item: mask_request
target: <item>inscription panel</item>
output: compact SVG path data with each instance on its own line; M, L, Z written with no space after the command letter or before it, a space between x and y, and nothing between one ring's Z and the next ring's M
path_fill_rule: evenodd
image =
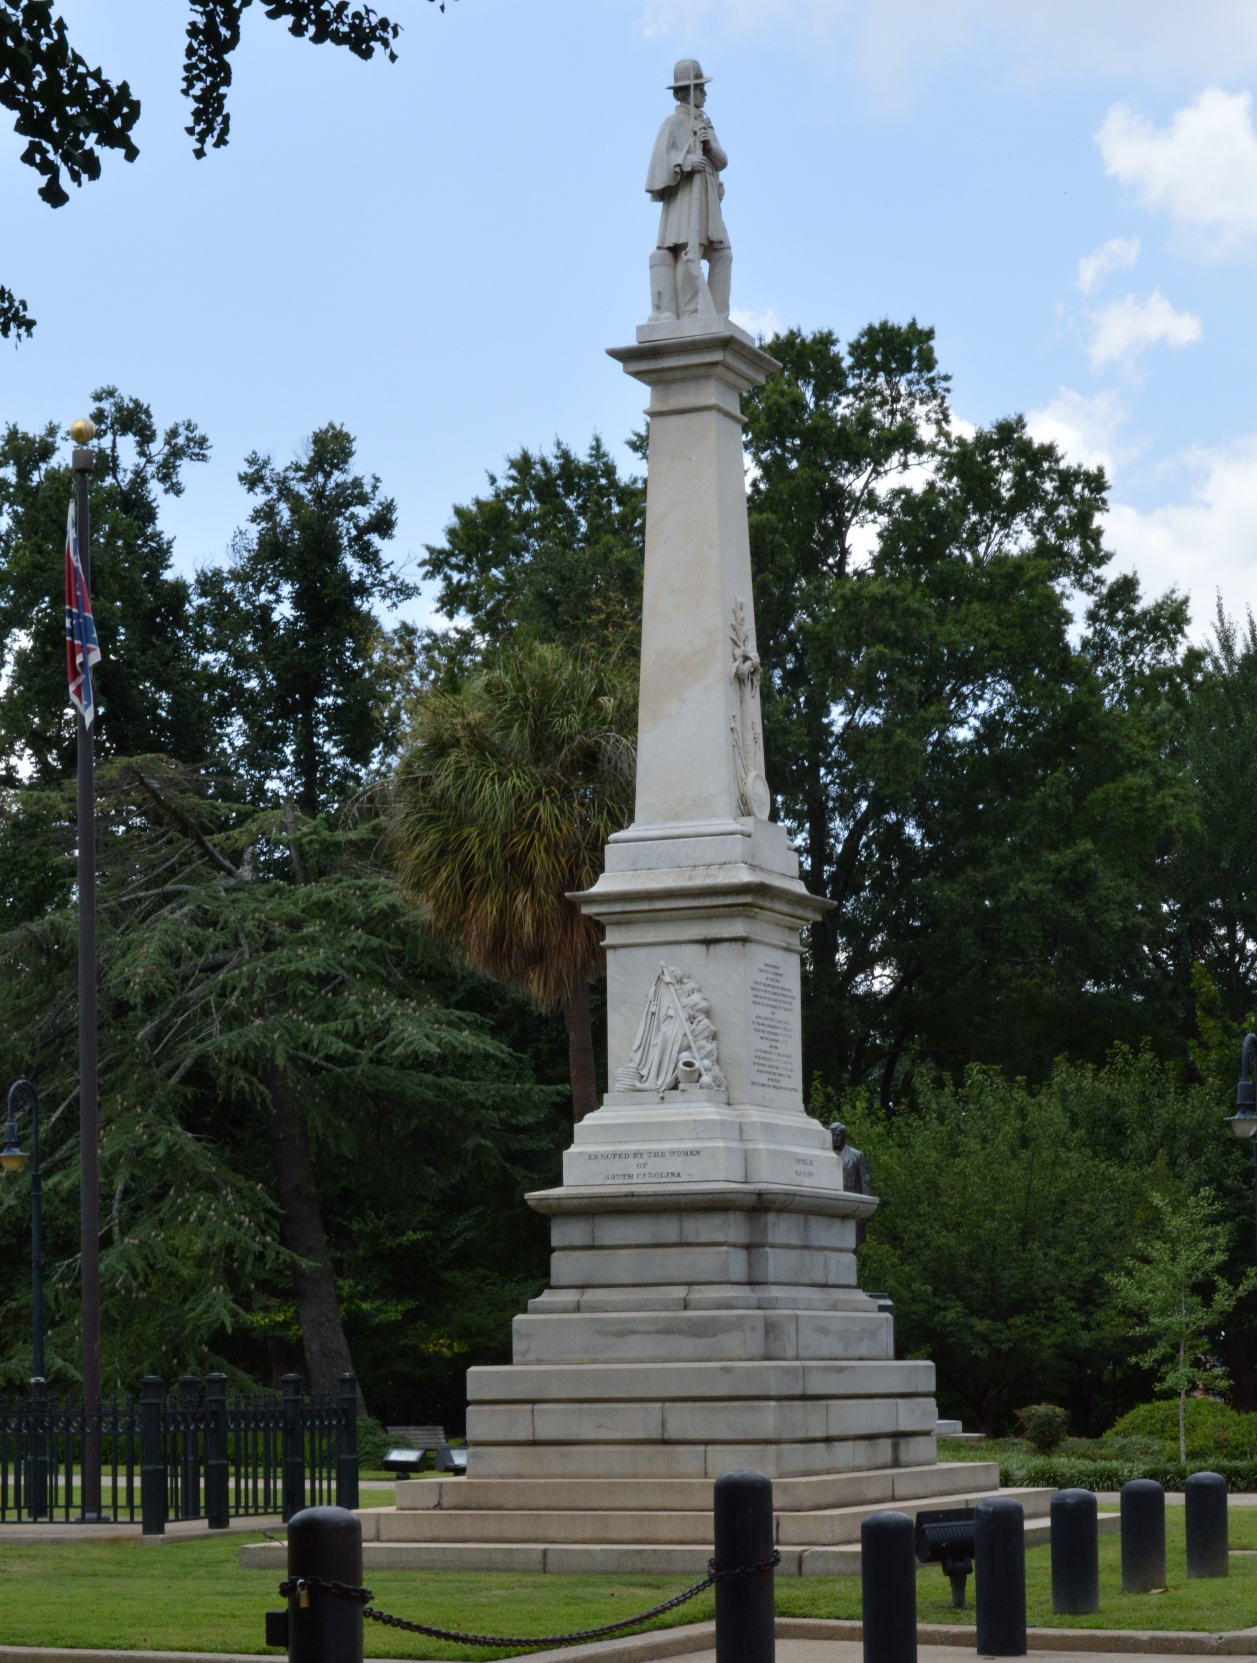
M784 965L775 959L764 959L754 967L750 983L751 1031L750 1081L751 1088L795 1092L801 1091L801 1041L797 990Z
M699 1148L678 1148L662 1149L638 1148L620 1149L569 1150L569 1157L579 1157L586 1170L581 1182L606 1184L691 1180L702 1175L692 1164L700 1159L702 1152Z

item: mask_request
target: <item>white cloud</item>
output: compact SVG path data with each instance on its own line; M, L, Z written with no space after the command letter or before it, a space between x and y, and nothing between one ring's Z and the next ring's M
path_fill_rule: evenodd
M1089 467L1103 466L1111 478L1119 465L1136 454L1132 447L1119 445L1118 435L1125 418L1125 409L1117 393L1105 389L1091 397L1062 386L1057 397L1044 406L1030 411L1027 416L1027 425L1032 437L1041 442L1054 442L1069 461Z
M1128 360L1158 343L1180 348L1199 340L1203 332L1201 320L1192 313L1176 310L1158 288L1144 301L1131 294L1111 303L1092 315L1092 339L1088 350L1092 367L1098 368L1106 364Z
M770 308L760 311L731 307L729 316L733 322L754 336L770 337L781 332L781 326L775 310Z
M1167 127L1160 129L1122 103L1111 107L1096 137L1107 173L1132 190L1145 207L1166 212L1180 228L1193 230L1195 246L1217 255L1250 238L1257 229L1257 135L1252 122L1252 96L1246 92L1231 94L1212 86L1175 114Z
M1101 0L954 0L776 0L641 0L640 27L649 37L676 41L685 52L715 28L766 35L778 43L786 34L837 41L856 54L870 81L892 77L910 64L929 64L992 47L1016 58L1023 72L1097 72L1162 81L1167 77L1231 78L1257 64L1257 7L1244 0Z
M1085 293L1092 293L1113 271L1136 265L1140 252L1140 238L1112 238L1078 261L1077 287Z
M1173 585L1192 597L1193 632L1199 639L1207 633L1214 613L1215 594L1220 591L1228 611L1241 615L1247 606L1257 611L1257 434L1249 435L1222 449L1190 451L1183 460L1197 477L1190 500L1144 512L1123 503L1114 503L1107 516L1106 541L1114 549L1119 567L1135 567L1148 593L1159 593Z

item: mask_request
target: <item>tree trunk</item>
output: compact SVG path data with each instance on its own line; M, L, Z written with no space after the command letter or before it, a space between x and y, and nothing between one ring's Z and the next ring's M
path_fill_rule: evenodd
M572 1097L573 1122L578 1123L598 1106L588 983L582 976L569 991L563 1009L568 1038L569 1068Z
M355 1371L341 1322L332 1267L306 1140L294 1101L290 1082L278 1067L265 1070L261 1078L270 1098L267 1120L268 1143L276 1177L282 1213L282 1242L299 1260L292 1266L292 1279L310 1388L317 1394L335 1396L339 1391L339 1375ZM358 1389L359 1412L366 1412L360 1383Z
M1185 1465L1186 1458L1185 1418L1186 1388L1185 1386L1180 1389L1179 1408L1179 1434L1180 1462ZM1185 1344L1180 1343L1180 1370L1185 1366Z

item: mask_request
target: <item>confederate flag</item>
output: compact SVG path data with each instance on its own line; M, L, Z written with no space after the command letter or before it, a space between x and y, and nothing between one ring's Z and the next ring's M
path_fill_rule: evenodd
M72 499L69 507L65 556L65 618L67 671L70 701L83 716L86 727L91 727L95 711L95 705L90 670L101 659L88 591L78 549L75 505Z

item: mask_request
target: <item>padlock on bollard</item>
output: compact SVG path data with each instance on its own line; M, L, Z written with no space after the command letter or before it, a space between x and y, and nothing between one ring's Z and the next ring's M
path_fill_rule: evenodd
M978 1502L974 1510L974 1548L976 1627L976 1651L985 1656L1024 1656L1027 1652L1024 1511L1021 1504L1011 1498L996 1496Z
M1097 1501L1094 1492L1073 1488L1059 1491L1050 1502L1050 1538L1052 1605L1054 1613L1075 1615L1092 1614L1100 1610L1098 1527Z
M885 1509L868 1515L861 1524L862 1627L864 1663L917 1663L916 1559L914 1521L906 1514Z
M1164 1589L1167 1583L1166 1560L1165 1505L1164 1489L1157 1481L1137 1478L1124 1484L1120 1493L1120 1513L1122 1588L1124 1593L1141 1593Z
M765 1568L716 1581L715 1591L716 1663L775 1663L775 1616L773 1555L775 1536L771 1480L756 1471L736 1470L721 1475L714 1484L714 1569L718 1574L756 1565Z
M266 1644L287 1646L289 1663L364 1663L363 1602L319 1585L324 1582L336 1582L357 1590L362 1585L363 1563L361 1523L353 1513L335 1506L317 1506L297 1511L288 1522L287 1580L290 1587L287 1610L266 1612Z
M1192 1474L1185 1481L1184 1494L1186 1543L1186 1570L1188 1578L1213 1578L1229 1576L1229 1534L1227 1481L1221 1474L1204 1471Z

